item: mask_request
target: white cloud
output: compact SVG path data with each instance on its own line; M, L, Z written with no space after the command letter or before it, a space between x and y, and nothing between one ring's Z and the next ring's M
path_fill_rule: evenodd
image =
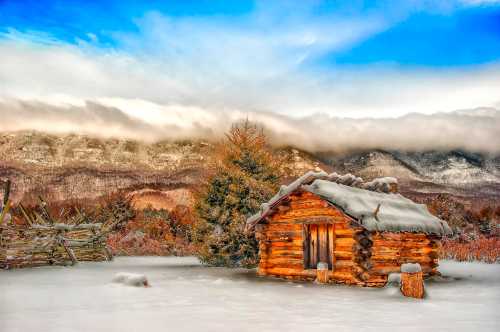
M36 130L59 134L78 133L101 137L123 137L148 141L189 138L212 139L221 138L233 122L247 118L264 126L274 145L290 145L311 151L335 151L355 149L371 149L375 148L412 150L451 149L457 148L494 153L500 153L500 146L498 142L498 128L500 128L500 111L492 108L479 109L430 115L414 114L388 119L363 119L341 118L324 115L315 115L302 118L293 118L268 112L251 112L232 109L220 110L171 104L162 105L140 100L114 99L94 101L79 101L73 105L35 102L8 99L0 100L0 131Z
M490 5L495 4L499 4L500 2L500 0L461 0L460 2L465 5L471 6Z
M0 96L45 101L52 103L80 103L84 100L104 101L137 116L144 114L148 102L160 105L176 105L179 109L174 117L163 119L152 109L146 117L156 123L174 123L182 120L182 113L198 109L211 111L204 116L210 117L218 112L229 114L229 110L251 113L257 111L268 112L296 117L318 114L353 117L398 117L412 112L429 113L481 106L494 107L500 105L500 64L496 63L467 69L446 69L432 70L424 68L403 69L395 65L360 67L318 67L314 62L326 53L346 48L391 26L391 20L399 20L408 11L425 5L417 2L392 11L392 6L384 7L384 12L362 16L311 15L308 5L300 10L287 11L278 6L274 8L262 7L250 15L233 17L167 17L157 13L150 13L137 20L137 33L114 33L112 37L118 45L115 49L96 47L98 39L88 34L90 42L81 41L78 45L65 44L46 35L30 32L26 34L13 30L8 31L0 42Z

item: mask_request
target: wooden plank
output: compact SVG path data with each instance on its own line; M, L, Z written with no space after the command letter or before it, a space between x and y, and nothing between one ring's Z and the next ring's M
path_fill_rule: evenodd
M301 231L302 229L302 225L300 224L294 224L286 223L288 224L278 223L272 223L265 225L265 228L261 231L265 232L282 231Z
M302 252L298 254L294 253L293 254L291 253L285 252L287 253L273 254L269 254L263 253L260 255L261 259L266 259L266 260L282 258L283 259L288 258L295 259L299 259L302 261L304 260Z
M304 269L307 269L309 267L310 259L310 247L309 243L310 239L309 225L304 224L303 226L302 224L303 232L303 251L304 259L303 266L304 264Z
M282 246L294 246L301 247L302 245L302 239L296 239L286 240L277 238L275 239L269 239L265 241L271 246L277 246L275 247Z
M331 270L335 270L335 263L336 259L334 254L335 250L336 236L335 225L328 225L328 231L329 251L329 262L330 268Z
M67 242L66 240L60 238L59 243L64 249L67 254L71 260L72 261L72 265L74 265L78 263L78 261L72 249L68 247Z
M310 250L309 248L310 256L310 262L309 267L314 269L317 265L318 261L318 225L312 224L309 229L310 230L309 235L310 233Z
M353 237L354 233L354 230L352 229L343 229L339 227L336 227L335 230L335 235L338 237ZM339 226L337 223L336 226Z
M290 238L293 239L301 239L302 237L302 233L301 229L296 231L280 231L266 232L264 236L268 239Z
M309 278L313 279L316 278L316 274L317 274L315 269L305 270L301 270L290 268L282 268L277 267L273 268L259 269L259 274L264 275L275 275L280 277L289 276L293 276ZM354 283L357 281L353 277L352 273L348 271L336 272L328 271L328 277L337 281L341 281Z
M319 262L321 262L325 263L329 265L329 256L328 251L329 253L328 238L328 225L324 224L320 225L318 225L318 244L319 258Z
M338 221L338 222L351 220L346 216L342 214L342 213L331 208L312 208L310 209L296 210L292 209L282 213L276 213L272 215L271 220L295 219L300 218L307 218L321 216L326 218L330 218Z
M352 259L353 257L353 252L351 251L343 251L335 250L334 253L334 258L335 260L344 259Z
M282 264L286 266L287 265L298 265L302 264L302 257L298 258L284 257L274 257L266 260L266 263L269 264Z
M285 249L282 247L276 247L274 248L270 248L267 250L262 250L262 252L268 255L282 255L286 254L291 255L297 255L304 256L304 248L290 249Z
M418 242L406 240L404 241L390 241L378 240L374 240L373 243L373 247L390 248L399 249L403 247L406 248L420 248L428 246L431 244L427 241Z
M352 247L352 246L355 242L356 241L352 238L337 238L336 241L336 245L340 247Z

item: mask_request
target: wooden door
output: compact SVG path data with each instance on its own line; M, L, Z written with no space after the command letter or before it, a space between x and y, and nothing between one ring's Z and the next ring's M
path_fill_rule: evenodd
M318 263L323 262L328 264L330 270L332 270L334 265L333 261L335 241L334 230L334 225L330 224L312 224L308 225L304 225L304 241L303 245L304 253L304 269L316 269Z

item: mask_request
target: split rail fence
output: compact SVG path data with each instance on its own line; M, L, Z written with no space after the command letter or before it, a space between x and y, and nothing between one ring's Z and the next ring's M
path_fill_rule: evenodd
M113 256L106 243L108 234L128 221L132 217L126 208L125 204L114 206L109 220L105 223L92 222L89 217L77 210L77 216L63 222L58 221L49 214L46 203L41 196L38 208L29 210L19 203L18 208L26 222L23 226L12 222L9 212L11 208L11 204L9 200L10 182L7 182L0 217L0 268L4 269L43 266L48 265L73 265L80 261L102 261L111 260Z

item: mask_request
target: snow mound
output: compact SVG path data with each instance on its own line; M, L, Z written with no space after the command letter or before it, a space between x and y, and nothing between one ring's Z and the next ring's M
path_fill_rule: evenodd
M380 177L382 178L377 178L369 182L364 183L362 186L363 189L366 189L371 191L375 191L389 193L391 189L391 185L397 185L398 183L397 179L393 177Z
M401 281L401 274L399 273L390 273L388 276L387 286L392 286L396 285L399 286Z
M402 264L401 268L401 272L406 273L415 273L420 272L422 271L421 267L419 263L405 263L407 264Z
M116 273L112 280L115 283L120 283L128 286L143 287L148 287L149 283L145 275L141 274L128 273L124 272Z

